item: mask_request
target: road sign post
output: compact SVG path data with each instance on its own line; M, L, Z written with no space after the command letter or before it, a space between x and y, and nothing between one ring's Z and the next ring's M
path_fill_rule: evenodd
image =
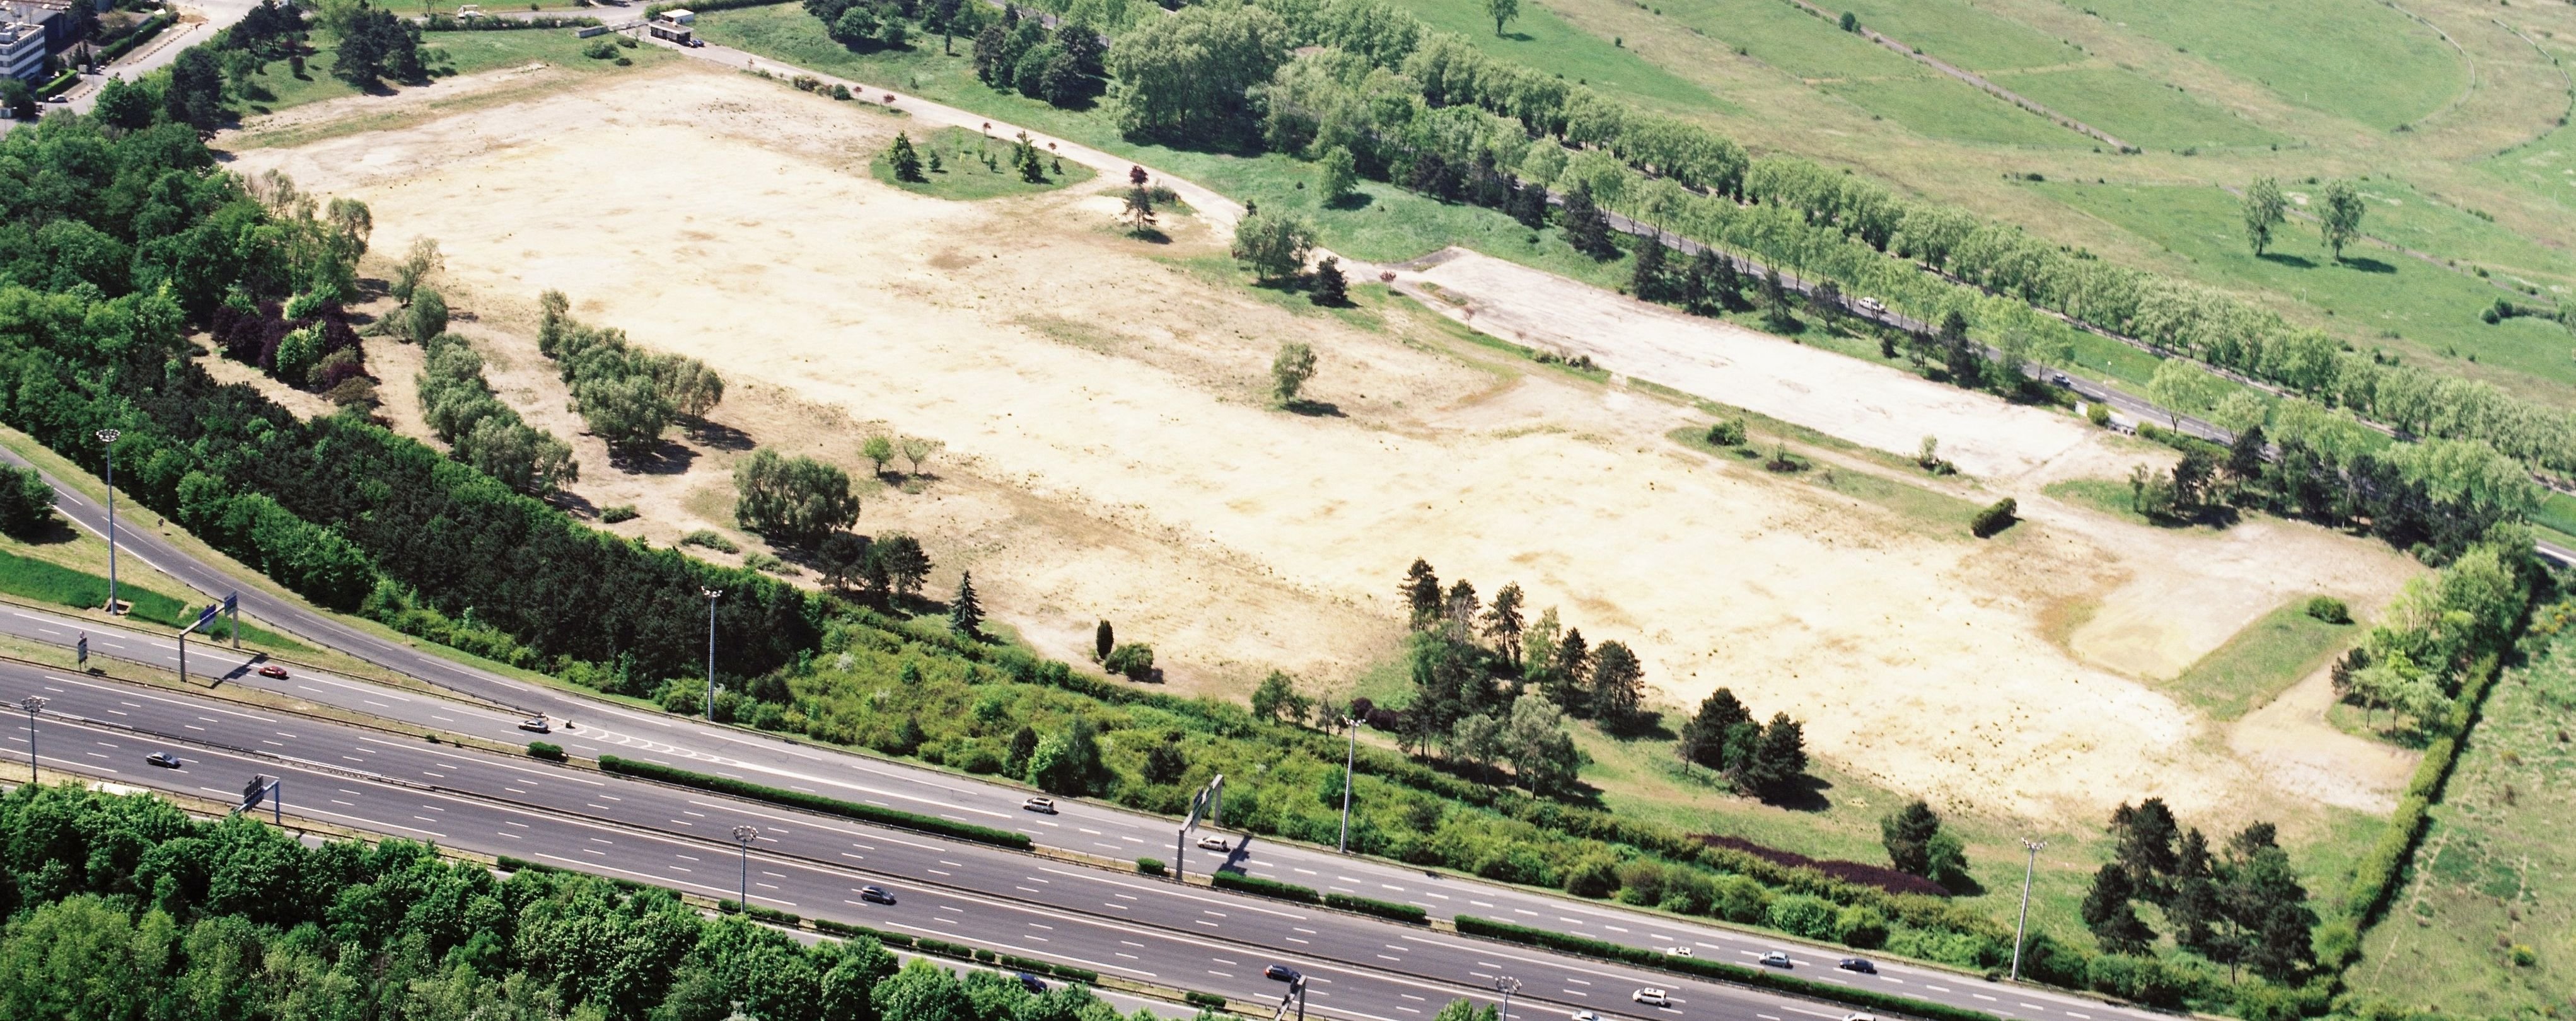
M229 615L232 647L236 650L241 649L241 627L239 621L238 599L237 592L226 594L221 604L222 610Z
M36 784L38 777L39 762L37 747L37 736L36 717L50 701L42 696L31 695L22 699L21 705L28 714L28 720L30 755L30 784Z
M86 671L89 655L89 642L85 632L81 632L76 641L76 665Z
M261 775L256 775L245 785L242 803L235 809L236 813L254 811L263 799L268 800L272 807L274 824L282 827L282 777L274 779Z
M106 447L105 470L109 568L107 612L111 615L118 615L116 555L117 544L114 504L113 466L114 446L121 435L117 429L99 429L95 435Z

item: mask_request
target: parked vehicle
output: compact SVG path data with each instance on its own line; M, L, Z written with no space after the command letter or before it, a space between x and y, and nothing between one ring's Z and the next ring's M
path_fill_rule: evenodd
M146 761L151 765L162 768L176 769L183 767L183 762L173 754L166 751L152 753L146 757Z
M1877 1021L1874 1015L1861 1012L1849 1012L1840 1021Z
M1264 967L1263 973L1266 978L1278 981L1293 982L1301 977L1301 973L1295 969L1281 964L1271 964Z
M896 903L895 897L882 887L872 885L862 887L859 891L861 901L891 905Z
M277 679L287 679L289 675L288 669L271 663L258 668L257 673L262 676Z
M1759 959L1759 963L1766 966L1776 967L1785 969L1794 967L1786 952L1773 951L1765 954Z
M1023 808L1028 811L1052 815L1059 814L1056 804L1051 798L1041 797L1030 797L1024 801Z
M1865 974L1877 974L1874 963L1866 959L1858 958L1844 958L1836 965L1840 969Z
M1667 991L1662 989L1649 987L1636 990L1632 995L1631 999L1638 1003L1658 1007L1667 1007L1671 1002Z

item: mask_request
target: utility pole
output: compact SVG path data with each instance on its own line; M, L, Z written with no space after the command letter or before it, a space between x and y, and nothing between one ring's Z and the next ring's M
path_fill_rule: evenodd
M109 589L106 611L112 615L119 614L119 603L117 597L116 552L117 544L114 505L113 461L114 445L122 435L118 429L97 429L96 438L106 445L107 527L109 552Z
M1347 736L1345 781L1342 796L1340 837L1337 846L1338 853L1347 854L1348 826L1352 799L1353 771L1355 764L1355 741L1358 719L1346 717L1343 721Z
M48 703L48 698L31 695L23 698L20 703L28 715L28 722L30 754L30 785L36 784L38 775L37 731L36 718Z
M2036 853L2047 846L2047 841L2035 841L2024 837L2022 841L2028 852L2026 863L2025 882L2022 894L2011 969L2011 981L2018 982L2021 956L2026 928L2028 905Z
M741 880L738 901L744 911L748 913L748 848L759 836L759 828L751 825L738 825L731 830L732 837L740 844L742 865Z
M1494 981L1494 987L1501 996L1501 1006L1497 1021L1509 1021L1509 1005L1511 996L1521 988L1521 981L1511 976L1498 976Z
M706 694L705 715L708 722L713 723L713 705L716 694L714 675L716 604L723 594L722 589L702 588L702 593L708 600L708 635L706 677Z

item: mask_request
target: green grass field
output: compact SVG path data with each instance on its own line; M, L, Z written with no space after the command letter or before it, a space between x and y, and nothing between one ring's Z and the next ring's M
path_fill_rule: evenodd
M2467 67L2431 30L2372 0L2282 0L2261 4L2232 3L2227 0L2084 0L2083 7L2121 29L2174 47L2241 79L2262 84L2286 101L2351 119L2385 132L2440 109L2468 85Z
M605 73L621 70L612 60L590 58L582 54L594 41L577 39L571 30L534 29L510 31L439 32L426 34L424 44L446 54L434 66L441 77L540 63L584 73ZM338 39L327 30L315 29L309 41L318 51L307 59L304 77L296 77L286 62L271 63L255 81L267 96L253 95L248 104L250 113L265 113L358 93L355 87L329 74L337 49ZM655 46L616 50L636 66L646 66L678 56ZM413 88L437 88L434 83Z
M1818 0L1828 10L1853 12L1865 26L1954 65L1979 74L2065 64L2086 59L2081 50L2020 23L1957 0Z
M2347 643L2357 637L2357 625L2330 625L2305 613L2305 596L2290 600L2249 625L2162 687L2220 720L2233 720L2265 703L2339 654Z
M0 592L27 600L80 609L105 607L109 588L107 578L35 557L0 549ZM187 604L176 598L129 583L120 583L116 590L118 598L127 604L130 619L177 628L193 621L202 604ZM271 648L292 651L309 651L305 646L248 623L241 625L242 639ZM230 636L230 624L220 621L206 629L210 638Z
M1519 15L1498 38L1480 0L1398 0L1398 5L1438 29L1457 33L1481 50L1500 57L1551 71L1561 76L1682 113L1741 112L1737 106L1611 40L1605 40L1576 28L1548 8L1535 3L1523 4Z
M2530 194L2566 210L2576 210L2576 125L2562 125L2539 138L2485 161L2478 166L2486 173L2517 186Z
M2048 184L2030 186L2036 191L2133 232L2190 261L2192 274L2211 284L2235 290L2263 289L2297 300L2317 313L2308 318L2358 345L2385 347L2435 370L2458 374L2476 364L2511 386L2514 374L2550 384L2540 395L2565 400L2576 380L2576 360L2567 356L2576 339L2555 323L2522 318L2487 326L2477 314L2505 293L2478 278L2375 245L2347 246L2344 263L2332 263L2312 223L2291 221L2264 257L2256 258L2242 238L2238 198L2216 187ZM2285 191L2304 192L2313 186L2285 182Z
M2195 99L2167 85L2119 68L2090 66L1990 75L1990 80L2060 112L2108 132L2135 146L2167 150L2271 145L2286 140L2215 105Z
M2364 939L2365 957L2345 978L2354 990L2387 998L2405 1006L2438 1005L2451 1017L2540 1017L2563 1014L2576 990L2576 847L2564 838L2576 810L2576 648L2564 635L2543 656L2508 673L2494 689L2412 863L2383 920Z
M920 183L897 181L884 151L871 161L871 173L879 180L907 191L949 199L967 201L1047 192L1096 178L1091 168L1048 159L1045 183L1033 185L1024 181L1010 163L1016 142L1012 139L992 138L958 127L946 127L914 140L929 181ZM928 168L935 154L939 169Z

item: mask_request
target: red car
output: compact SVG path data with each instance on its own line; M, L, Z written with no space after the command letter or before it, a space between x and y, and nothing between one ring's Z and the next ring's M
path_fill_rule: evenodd
M281 666L272 664L262 666L257 669L257 673L265 677L280 679L285 679L289 677L289 673L287 669Z

